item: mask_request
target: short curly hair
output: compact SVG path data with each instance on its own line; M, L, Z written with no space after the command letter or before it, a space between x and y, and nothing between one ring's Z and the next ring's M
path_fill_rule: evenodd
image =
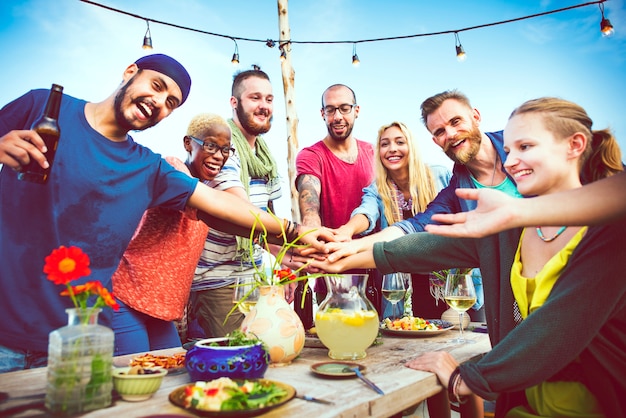
M209 129L217 125L224 126L230 130L230 127L224 118L216 114L210 113L202 113L193 117L190 122L188 126L186 135L197 137L201 138L201 137L205 136L205 132Z

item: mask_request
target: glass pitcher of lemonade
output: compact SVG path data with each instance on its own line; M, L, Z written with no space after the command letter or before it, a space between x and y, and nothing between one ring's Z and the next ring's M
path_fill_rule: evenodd
M378 334L379 325L377 312L372 304L365 295L368 274L343 274L325 277L328 290L327 296L318 308L315 318L315 323L317 334L320 340L329 350L329 358L340 360L355 360L365 358L366 350L374 341Z

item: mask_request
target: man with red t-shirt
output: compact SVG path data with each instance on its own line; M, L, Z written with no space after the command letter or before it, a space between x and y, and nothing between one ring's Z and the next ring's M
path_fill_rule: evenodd
M321 115L325 121L328 132L325 138L311 146L302 149L298 154L296 161L297 174L296 185L299 195L299 205L302 223L311 226L324 226L330 228L337 228L345 224L350 218L351 212L361 204L362 190L372 182L374 174L374 150L371 144L354 138L352 132L359 110L354 92L350 87L340 84L336 84L327 88L323 93ZM315 286L316 293L326 294L325 283L319 278ZM318 303L322 301L318 297Z

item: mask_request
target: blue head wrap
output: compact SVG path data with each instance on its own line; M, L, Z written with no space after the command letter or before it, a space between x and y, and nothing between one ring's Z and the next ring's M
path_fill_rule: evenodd
M191 85L191 79L186 69L176 60L164 54L154 54L140 58L135 63L140 69L153 70L161 73L173 79L179 87L182 93L182 98L181 105L185 102L189 94Z

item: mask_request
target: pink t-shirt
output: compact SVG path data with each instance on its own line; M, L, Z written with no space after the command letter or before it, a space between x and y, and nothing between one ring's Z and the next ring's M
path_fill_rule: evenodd
M320 216L323 226L331 228L337 228L347 223L353 210L361 204L362 190L372 182L374 175L374 149L371 144L357 139L358 157L354 163L348 163L336 157L322 141L303 149L298 153L296 161L297 177L305 174L312 175L320 179L321 186L320 203Z

